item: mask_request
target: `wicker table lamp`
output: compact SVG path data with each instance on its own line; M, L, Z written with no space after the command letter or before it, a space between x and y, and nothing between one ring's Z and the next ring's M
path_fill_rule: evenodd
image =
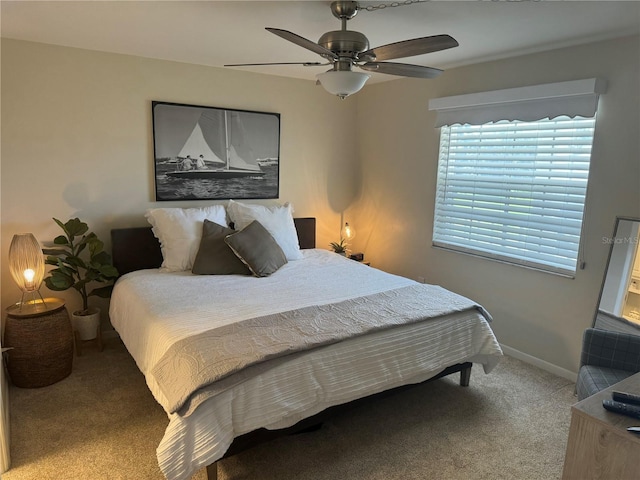
M8 347L7 356L7 370L14 385L25 388L35 388L52 384L66 377L71 373L73 357L73 337L71 323L64 302L56 298L42 298L39 291L44 273L44 261L40 246L32 234L20 234L13 237L9 252L9 266L14 279L22 291L22 300L6 309L7 316L5 326L4 346Z

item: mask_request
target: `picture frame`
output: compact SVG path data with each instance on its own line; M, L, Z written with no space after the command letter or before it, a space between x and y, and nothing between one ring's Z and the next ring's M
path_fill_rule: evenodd
M262 112L157 101L152 101L154 155L155 201L251 199L274 199L279 197L280 113Z

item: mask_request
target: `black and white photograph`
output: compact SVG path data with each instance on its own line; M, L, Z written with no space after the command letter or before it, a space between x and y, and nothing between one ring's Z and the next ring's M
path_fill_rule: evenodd
M280 117L278 113L259 112L152 101L156 201L246 199L272 199L279 197L279 163Z

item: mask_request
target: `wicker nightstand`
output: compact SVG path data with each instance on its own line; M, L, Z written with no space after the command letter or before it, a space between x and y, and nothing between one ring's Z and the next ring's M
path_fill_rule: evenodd
M16 306L12 306L6 309L7 314L4 340L3 345L10 348L7 352L7 368L11 379L14 385L24 388L34 388L46 386L60 381L71 373L73 357L73 335L70 319L64 303L61 299L47 298L45 302L46 307L39 308L34 311L22 311Z

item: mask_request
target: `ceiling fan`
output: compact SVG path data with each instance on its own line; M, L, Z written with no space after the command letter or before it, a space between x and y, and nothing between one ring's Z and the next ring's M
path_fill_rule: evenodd
M438 35L411 39L371 48L367 37L360 32L347 30L347 21L353 18L361 8L357 1L335 1L331 3L331 13L341 21L341 29L323 34L317 43L286 30L267 27L266 30L319 55L329 62L325 63L317 62L285 62L224 65L228 67L274 65L294 65L315 66L332 65L332 69L317 76L318 81L326 90L342 99L360 90L371 75L353 71L354 66L367 71L407 77L434 78L443 72L439 69L417 65L389 62L387 60L425 54L459 46L455 39L448 35Z

